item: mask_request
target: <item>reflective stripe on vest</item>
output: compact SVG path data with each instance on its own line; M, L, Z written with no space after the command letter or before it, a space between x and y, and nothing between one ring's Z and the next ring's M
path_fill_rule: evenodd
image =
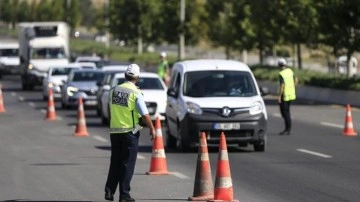
M296 99L295 84L294 79L294 75L293 71L289 68L285 68L284 70L280 71L279 75L280 74L284 81L284 86L283 99L284 101L288 101L295 100Z
M128 82L126 82L113 88L110 92L110 133L124 133L132 131L139 122L140 115L136 108L136 97L140 92L135 85Z

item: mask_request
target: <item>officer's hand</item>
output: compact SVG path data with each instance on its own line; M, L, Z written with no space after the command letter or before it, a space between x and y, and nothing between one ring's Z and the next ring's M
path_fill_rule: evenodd
M156 130L154 129L150 129L150 134L151 140L154 140L156 135Z
M278 102L280 105L281 101L281 96L278 96Z

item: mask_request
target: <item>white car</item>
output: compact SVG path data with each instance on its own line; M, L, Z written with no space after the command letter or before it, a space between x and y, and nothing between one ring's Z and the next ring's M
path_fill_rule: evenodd
M95 63L89 62L74 62L79 65L84 69L97 69L97 67Z
M70 64L64 66L60 66L50 67L47 73L47 75L43 80L43 99L46 100L48 99L48 91L51 87L53 91L53 93L54 99L59 98L61 98L61 91L63 84L64 81L66 81L71 70L76 69L81 69L82 67L78 64L74 63L70 63Z
M155 73L145 72L140 73L140 78L136 85L139 87L144 96L144 99L150 115L154 122L159 115L160 120L163 121L165 120L165 116L166 102L167 97L166 92L167 92L167 88L165 84L161 78ZM110 85L103 93L101 98L102 108L102 121L105 125L109 123L109 101L110 95L109 97ZM124 73L117 73L113 78L111 83L111 87L114 87L125 82Z
M102 66L103 66L103 62L104 62L102 58L98 56L78 56L75 60L76 63L89 62L94 63L98 69L99 68Z

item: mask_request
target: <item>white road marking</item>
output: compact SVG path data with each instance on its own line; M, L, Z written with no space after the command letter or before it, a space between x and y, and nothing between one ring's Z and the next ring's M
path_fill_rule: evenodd
M41 114L42 113L46 113L48 111L44 109L40 109Z
M12 97L13 96L16 96L16 93L15 92L11 92Z
M337 124L326 122L321 122L321 126L322 125L338 128L342 128L345 126L338 124Z
M93 138L99 141L104 142L108 142L108 140L100 136L95 135L94 137L93 135Z
M191 178L181 173L177 172L171 172L171 174L181 179L189 179Z
M273 113L273 116L277 117L281 117L281 114L277 113Z
M19 101L24 101L24 97L20 96L19 98L18 96Z
M56 119L61 121L62 119L63 121L63 118L59 116L57 116Z
M143 155L139 154L137 155L137 159L146 159Z
M31 102L27 103L30 105L28 106L35 107L35 103Z
M332 156L320 153L317 152L304 149L297 149L297 151L313 155L318 156L324 158L332 158Z

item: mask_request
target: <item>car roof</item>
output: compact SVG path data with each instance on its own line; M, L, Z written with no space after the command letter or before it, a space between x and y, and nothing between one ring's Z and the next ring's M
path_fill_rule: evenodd
M247 71L251 71L249 67L244 63L238 61L232 60L211 59L200 59L198 60L187 60L179 62L178 62L173 66L179 65L183 66L183 71L185 72L192 71L213 70L226 70Z
M52 68L52 69L55 68L81 68L82 66L80 64L76 63L68 63L70 64L63 65L59 66L61 65L53 66L49 67Z
M75 61L83 60L90 61L101 61L102 59L101 57L97 56L79 56L77 57L76 57Z
M107 65L100 68L104 71L115 71L120 70L118 71L123 71L125 72L128 66L129 65Z
M96 69L85 69L79 68L81 69L75 69L71 71L75 73L76 72L94 72L105 73L103 71Z
M158 75L158 74L150 72L141 72L140 74L140 78L145 78L143 77L150 78L160 78ZM125 77L124 73L119 73L115 74L114 78L123 78Z

